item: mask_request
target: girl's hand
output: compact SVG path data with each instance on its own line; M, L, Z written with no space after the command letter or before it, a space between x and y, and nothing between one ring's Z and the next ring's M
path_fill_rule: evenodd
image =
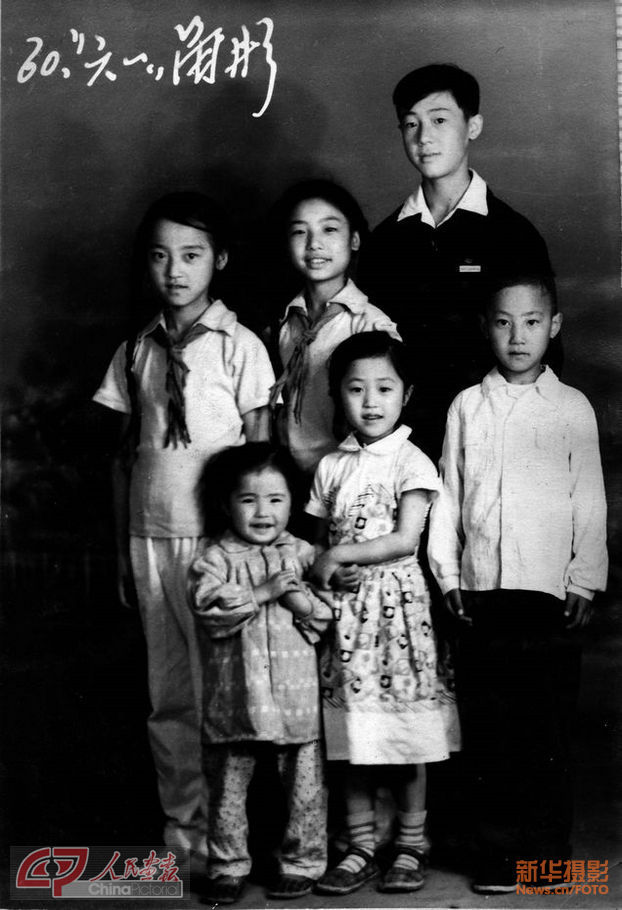
M269 601L276 600L285 594L291 592L301 592L301 584L300 580L292 569L285 569L275 574L269 578L255 590L255 595L258 603L262 604Z
M359 590L361 576L360 567L355 564L343 564L336 569L331 579L331 585L334 590L355 593Z
M323 553L317 558L312 567L310 573L312 579L320 588L327 589L330 587L330 580L334 573L339 569L341 564L337 560L336 561L330 549Z
M129 554L119 553L117 557L117 591L120 603L124 607L128 609L136 609L138 605L136 592Z

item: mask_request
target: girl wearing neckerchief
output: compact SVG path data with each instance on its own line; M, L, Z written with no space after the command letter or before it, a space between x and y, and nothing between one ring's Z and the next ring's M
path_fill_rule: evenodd
M125 444L119 447L113 469L120 602L129 605L134 589L146 637L151 711L148 723L151 748L157 773L160 801L165 817L164 844L193 856L202 869L206 858L206 816L200 742L201 667L193 618L186 601L186 574L205 533L196 487L206 459L226 447L267 438L269 390L275 379L264 344L237 320L236 315L210 293L214 277L227 265L228 232L225 217L215 202L200 193L179 192L161 198L149 208L136 233L136 255L162 309L139 333L119 347L93 400L121 414L120 431Z
M283 371L271 395L271 406L277 413L276 420L280 441L288 447L297 465L310 484L314 470L323 456L336 449L338 442L334 429L334 408L328 390L328 358L340 342L356 333L377 329L399 338L396 325L357 288L350 276L356 255L367 233L367 224L359 205L345 189L327 180L308 180L292 187L284 195L279 205L280 221L285 232L291 264L304 281L301 291L287 306L279 327L278 348Z

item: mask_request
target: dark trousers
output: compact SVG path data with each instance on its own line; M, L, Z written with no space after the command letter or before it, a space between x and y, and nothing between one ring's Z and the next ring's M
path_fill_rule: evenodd
M562 600L538 592L499 590L466 594L464 603L474 625L460 628L457 652L456 678L463 730L464 749L472 796L472 817L476 847L485 867L515 869L516 859L564 859L569 857L572 816L572 783L570 739L576 708L580 673L581 645L578 635L565 629Z

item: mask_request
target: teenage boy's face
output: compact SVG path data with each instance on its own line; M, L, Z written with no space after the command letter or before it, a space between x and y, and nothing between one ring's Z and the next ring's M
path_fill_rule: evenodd
M170 308L195 311L198 316L207 305L209 288L215 271L223 268L227 260L226 251L216 255L209 235L201 230L164 219L156 223L149 251L149 274L154 285L165 305Z
M550 341L560 330L562 318L560 313L553 315L551 302L546 294L538 287L519 285L504 289L497 295L484 320L484 331L489 340L500 371L509 383L524 384L534 383L540 374L542 361Z
M409 160L421 174L424 180L431 181L468 173L468 143L480 134L483 123L481 115L475 115L467 119L450 92L444 91L429 95L412 106L409 112L401 117L400 128L405 151Z

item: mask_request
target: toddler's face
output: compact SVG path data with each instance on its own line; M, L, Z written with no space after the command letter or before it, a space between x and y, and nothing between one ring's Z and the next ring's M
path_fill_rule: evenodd
M227 262L227 254L223 252L216 256L211 239L205 231L165 219L161 219L156 223L149 251L149 273L152 281L166 306L172 308L197 310L198 316L208 303L208 292L215 270L222 269Z
M232 528L239 537L252 544L267 545L272 544L286 528L289 520L291 508L291 496L286 480L280 472L269 467L259 471L242 475L237 488L230 497L229 511Z
M363 358L352 362L341 384L341 398L346 419L361 443L366 444L377 441L387 436L392 432L399 421L402 409L409 397L411 390L405 390L403 381L399 376L389 358L385 356Z
M485 316L484 330L490 342L501 373L509 383L524 384L534 383L540 374L542 361L551 339L557 335L561 326L561 313L553 315L551 302L548 297L540 288L524 285L518 285L501 290Z
M298 204L292 212L288 231L290 256L296 269L303 274L308 281L319 283L343 278L349 266L352 251L359 249L360 239L358 232L351 232L349 222L341 211L326 201L319 199L308 199Z

